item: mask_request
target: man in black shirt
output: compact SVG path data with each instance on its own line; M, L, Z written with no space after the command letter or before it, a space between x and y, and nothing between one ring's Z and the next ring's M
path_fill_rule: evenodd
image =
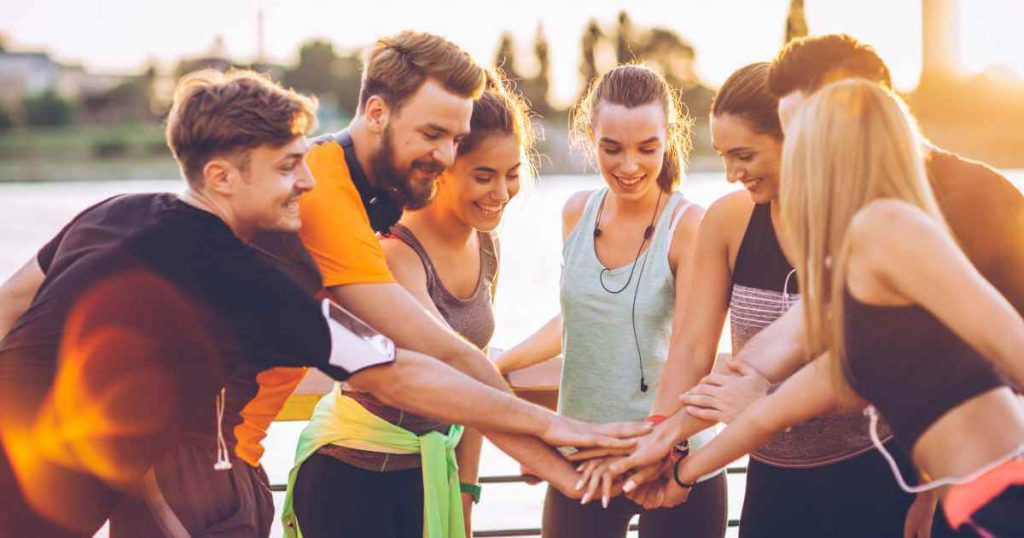
M368 344L333 319L328 303L321 303L247 244L263 232L295 232L300 224L296 200L314 186L304 162L307 144L303 135L313 121L313 103L254 74L199 72L182 80L168 122L168 140L189 184L184 196L119 197L87 210L38 255L36 267L23 270L0 289L0 297L33 296L28 306L16 299L0 318L5 336L0 345L0 500L0 535L91 536L130 492L138 498L137 508L151 514L152 534L266 535L263 513L235 522L236 510L247 510L246 490L259 488L265 477L236 474L251 468L232 464L223 428L226 380L240 369L311 365L380 397L384 402L445 421L537 436L552 444L620 446L631 443L616 438L637 433L630 425L592 427L567 420L481 384L435 360L403 349L389 354L384 338ZM171 500L164 494L171 479L183 484ZM145 516L137 513L123 516L129 529Z

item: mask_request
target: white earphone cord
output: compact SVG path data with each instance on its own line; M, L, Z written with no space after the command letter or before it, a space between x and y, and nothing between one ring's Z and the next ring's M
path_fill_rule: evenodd
M988 472L1024 453L1024 444L1020 445L1008 454L993 461L965 477L948 477L940 479L918 486L911 486L906 483L895 460L882 444L877 432L878 414L873 406L869 406L864 410L870 419L869 433L873 443L887 461L899 485L905 492L914 494L932 490L943 486L970 483Z

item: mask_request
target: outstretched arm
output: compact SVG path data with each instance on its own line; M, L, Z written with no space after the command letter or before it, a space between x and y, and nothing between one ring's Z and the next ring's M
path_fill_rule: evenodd
M462 392L465 382L445 387L440 383L445 379L452 380L451 374L435 378L420 377L417 382L428 383L447 394L437 398L423 399L422 394L433 393L419 388L396 391L386 386L389 396L380 393L378 388L354 387L373 393L390 405L428 417L478 428L501 449L533 470L564 492L571 493L576 480L575 471L550 445L559 446L630 448L636 441L616 437L629 437L647 432L648 428L639 424L614 424L595 426L565 418L516 398L502 377L481 352L431 315L399 284L349 284L332 290L336 297L342 297L355 314L382 333L392 338L399 347L411 349L430 357L434 357L475 380L474 392ZM493 393L490 398L483 398L483 388L504 396L500 400ZM461 416L453 421L452 407L457 408ZM538 431L538 419L545 424Z
M537 331L522 342L507 350L495 359L495 365L503 375L535 365L554 358L562 352L562 319L561 314L557 314Z
M777 433L787 428L815 417L832 414L845 407L852 407L858 403L850 401L848 405L841 405L842 401L836 390L837 381L833 377L833 357L829 354L825 354L804 367L785 382L775 393L760 400L748 408L708 444L683 460L678 477L685 482L693 482L700 477L723 468L731 462L765 444Z

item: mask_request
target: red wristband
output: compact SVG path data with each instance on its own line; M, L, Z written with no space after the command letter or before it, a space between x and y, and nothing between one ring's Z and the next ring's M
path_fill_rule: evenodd
M654 425L659 424L664 421L669 417L659 414L655 414L657 415L652 415L645 418L644 420Z

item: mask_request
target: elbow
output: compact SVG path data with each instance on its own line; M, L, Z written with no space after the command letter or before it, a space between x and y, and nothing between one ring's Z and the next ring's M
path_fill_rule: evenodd
M370 393L386 405L396 407L401 400L401 395L409 391L408 375L403 375L404 361L396 359L394 363L372 367L358 372L345 381L357 391Z

